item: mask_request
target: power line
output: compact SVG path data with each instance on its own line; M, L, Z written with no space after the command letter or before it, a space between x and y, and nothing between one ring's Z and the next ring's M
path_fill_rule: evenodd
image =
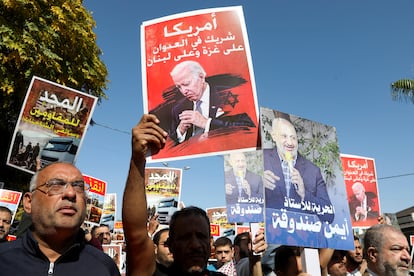
M391 176L383 177L379 177L378 180L386 179L395 178L401 177L414 175L414 173L406 173L408 174L403 174Z
M121 129L114 128L110 126L104 125L99 123L94 120L91 120L91 125L93 126L95 125L105 128L121 133L125 134L130 135L130 132L123 130L119 130Z
M122 130L105 125L99 123L94 120L91 120L91 125L96 125L105 128L121 133L125 134L130 135L130 132L123 130ZM396 178L401 177L410 176L414 175L414 173L407 173L405 174L395 175L393 176L379 177L376 179L380 180ZM167 165L166 165L167 167L169 166ZM166 164L168 164L167 162Z

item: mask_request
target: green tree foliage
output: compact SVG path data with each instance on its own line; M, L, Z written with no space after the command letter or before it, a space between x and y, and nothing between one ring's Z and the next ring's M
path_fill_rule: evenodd
M0 0L0 114L2 118L0 122L0 130L2 134L0 145L0 181L5 181L6 187L17 189L23 185L27 189L27 181L30 176L23 175L15 169L5 166L6 157L18 116L28 87L33 76L37 76L96 96L100 99L106 98L104 91L107 87L107 68L100 58L102 53L96 43L96 35L92 32L96 24L91 15L82 5L82 0Z
M410 102L414 104L414 80L408 79L403 79L395 81L391 85L391 95L393 100L397 100L401 101L404 100L408 102Z

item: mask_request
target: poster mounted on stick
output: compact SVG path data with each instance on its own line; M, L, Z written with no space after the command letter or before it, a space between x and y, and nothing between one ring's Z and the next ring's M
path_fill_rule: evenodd
M83 175L84 181L90 185L90 189L87 194L87 198L86 215L85 222L90 225L99 225L103 216L104 212L104 204L107 187L107 183L104 181L94 177L87 175Z
M145 170L145 185L147 200L149 220L152 216L156 215L160 224L167 225L169 224L173 213L179 209L180 196L182 180L182 169L176 168L165 168L147 167Z
M242 151L235 151L231 153L224 155L224 186L228 221L234 223L264 222L264 207L263 184L263 166L262 151L250 151L246 152Z
M379 195L377 183L377 178L375 164L375 160L371 158L354 155L345 154L341 154L341 158L345 183L347 192L352 224L353 227L367 228L378 223L378 218L381 213L379 201Z
M182 13L144 22L141 27L141 50L144 112L154 114L160 119L160 126L169 133L166 145L160 152L150 157L149 162L156 162L208 155L213 155L238 149L255 149L257 144L258 128L258 113L256 91L249 44L242 6L215 8Z
M340 153L335 128L279 111L260 107L263 152L265 199L265 225L267 242L271 244L280 244L318 248L331 248L347 250L354 248L352 228L341 166Z
M94 109L97 101L97 97L52 82L35 76L32 79L25 98L16 126L7 158L7 164L14 167L33 174L41 167L53 162L60 161L74 163L80 148Z

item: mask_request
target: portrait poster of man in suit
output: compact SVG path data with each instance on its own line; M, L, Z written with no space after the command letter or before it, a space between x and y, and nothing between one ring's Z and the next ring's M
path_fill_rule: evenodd
M228 218L229 222L264 222L264 207L263 186L263 182L262 178L263 174L262 160L262 151L253 151L245 152L241 151L239 152L233 152L224 156L224 182L226 202Z
M328 247L347 250L353 247L352 227L350 219L349 209L346 203L346 192L341 171L341 164L335 128L275 110L261 107L260 111L264 172L263 183L264 187L266 236L268 243L320 248Z
M257 146L258 126L258 113L256 91L249 45L241 6L193 11L165 17L144 22L141 27L142 73L144 112L156 115L160 121L160 126L169 134L165 149L147 159L156 162L187 157L196 157L228 152L240 149L253 149Z
M381 213L380 210L379 198L375 165L375 160L372 158L354 155L345 154L341 154L342 165L347 192L350 211L353 227L369 227L378 223L378 219Z

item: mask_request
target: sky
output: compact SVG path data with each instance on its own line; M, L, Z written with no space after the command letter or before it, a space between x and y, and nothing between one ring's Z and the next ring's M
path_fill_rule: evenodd
M341 153L375 158L381 209L382 213L394 213L413 206L412 191L414 176L413 158L414 154L414 104L391 100L390 83L403 78L414 78L414 38L412 24L413 1L354 0L342 1L315 0L229 1L159 0L145 1L125 0L119 1L101 0L97 1L85 0L84 5L91 12L96 22L97 43L103 52L102 59L107 66L109 83L106 93L109 98L94 109L93 120L99 123L88 129L76 163L83 173L108 182L108 193L117 193L118 201L117 219L121 219L121 202L131 155L131 129L136 125L143 114L141 67L140 26L142 22L165 16L198 9L235 6L242 6L247 28L259 107L267 107L335 127ZM191 167L183 171L182 200L186 206L195 205L204 208L225 206L222 155L167 162L169 167L178 168ZM162 163L150 163L150 167L163 167Z

